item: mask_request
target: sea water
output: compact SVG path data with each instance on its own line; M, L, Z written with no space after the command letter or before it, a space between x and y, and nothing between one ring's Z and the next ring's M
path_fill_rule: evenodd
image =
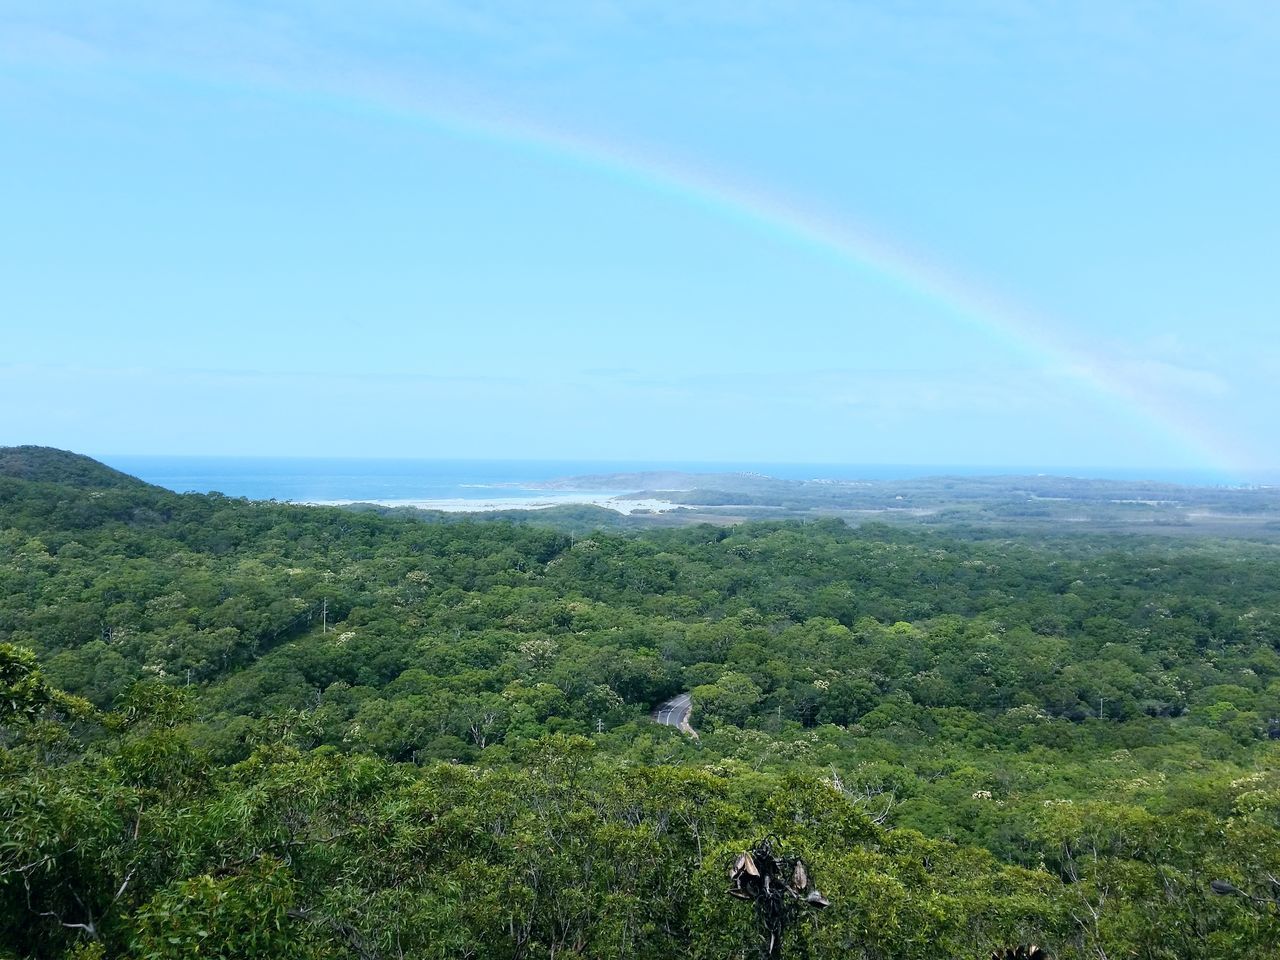
M660 471L691 473L752 473L793 480L891 480L935 476L1052 475L1130 480L1151 480L1185 484L1233 485L1252 481L1207 471L935 465L875 465L725 462L686 462L559 460L526 461L265 457L132 456L120 455L99 458L112 467L177 492L219 492L232 497L301 502L363 501L388 502L548 498L545 484L567 478ZM553 498L562 500L575 491L573 485L557 484ZM631 487L608 491L590 485L591 494L631 492Z

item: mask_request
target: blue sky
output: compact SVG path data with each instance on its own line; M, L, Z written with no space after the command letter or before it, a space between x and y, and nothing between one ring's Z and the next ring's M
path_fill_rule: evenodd
M41 442L89 452L551 458L1267 468L1280 466L1280 267L1280 97L1280 8L1271 2L1043 3L540 2L36 2L0 1L0 443Z

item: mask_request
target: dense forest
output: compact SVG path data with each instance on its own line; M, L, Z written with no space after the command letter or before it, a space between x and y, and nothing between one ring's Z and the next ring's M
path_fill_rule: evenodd
M582 524L360 512L167 492L61 451L12 447L0 456L0 952L24 957L751 958L759 946L751 907L725 895L732 857L766 834L803 856L831 906L793 924L788 956L874 958L986 958L995 948L1037 941L1058 958L1258 958L1280 944L1280 551L1274 542L968 527L916 529L832 518L646 529L586 529ZM648 719L655 703L691 690L696 740Z

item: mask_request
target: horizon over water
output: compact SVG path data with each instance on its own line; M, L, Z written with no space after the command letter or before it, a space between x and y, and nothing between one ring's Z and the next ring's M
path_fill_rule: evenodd
M886 481L938 476L1050 475L1131 481L1143 480L1188 485L1231 486L1275 482L1261 477L1246 478L1215 470L934 465L663 461L429 459L404 458L111 455L98 458L107 465L176 492L215 492L252 499L308 502L327 501L493 500L544 497L549 491L538 485L574 477L655 471L693 473L753 473L794 480ZM574 488L560 487L557 498Z

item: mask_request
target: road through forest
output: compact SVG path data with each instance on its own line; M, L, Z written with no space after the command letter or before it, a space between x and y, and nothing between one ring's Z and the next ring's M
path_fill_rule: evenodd
M691 694L686 692L661 703L653 710L652 715L653 720L660 724L672 726L697 739L698 735L689 723L689 719L692 709L692 701Z

